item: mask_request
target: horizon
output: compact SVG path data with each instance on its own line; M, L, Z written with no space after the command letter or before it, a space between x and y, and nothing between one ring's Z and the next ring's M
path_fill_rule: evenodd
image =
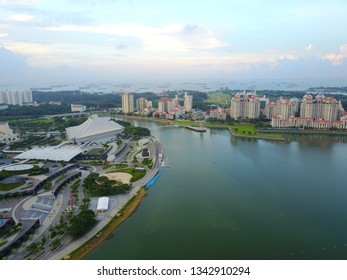
M201 1L178 1L166 3L153 0L143 3L132 0L109 0L97 1L65 0L61 1L37 0L12 1L0 0L0 87L37 87L55 84L68 84L83 85L93 83L133 83L172 82L184 80L205 82L214 81L272 81L283 80L296 82L309 81L312 87L316 81L317 86L338 86L347 85L347 20L345 16L347 9L347 3L341 0L325 1L292 1L287 4L269 0L263 1L255 0L239 1L233 0Z

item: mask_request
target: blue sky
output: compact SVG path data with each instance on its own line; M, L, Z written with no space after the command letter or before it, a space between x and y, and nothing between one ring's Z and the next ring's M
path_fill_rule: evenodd
M293 78L347 78L347 1L329 0L331 1L307 0L298 1L242 0L187 1L85 0L62 0L58 1L40 0L0 0L0 73L2 77L2 83L29 83L38 84L43 80L50 82L109 82L147 80L194 79L270 79Z

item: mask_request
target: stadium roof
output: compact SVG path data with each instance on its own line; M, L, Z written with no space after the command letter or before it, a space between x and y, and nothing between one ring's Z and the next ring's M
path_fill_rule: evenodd
M97 115L93 115L89 117L87 121L86 121L80 125L66 128L66 132L69 139L71 140L91 137L110 132L119 132L121 131L125 128L114 121L111 121L109 117L98 117Z
M16 159L33 159L44 160L61 161L63 160L67 162L74 158L76 156L86 150L81 147L74 145L65 145L59 144L61 145L51 147L39 148L34 148L32 149L15 156Z

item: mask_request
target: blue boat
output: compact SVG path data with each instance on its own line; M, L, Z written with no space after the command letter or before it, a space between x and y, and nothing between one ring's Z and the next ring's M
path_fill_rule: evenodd
M160 175L159 172L146 184L146 187L147 189L152 186Z

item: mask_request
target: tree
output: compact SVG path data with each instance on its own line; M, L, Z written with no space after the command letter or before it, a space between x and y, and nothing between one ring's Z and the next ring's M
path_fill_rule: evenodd
M88 209L83 209L79 214L72 219L70 225L68 229L69 234L75 238L82 236L92 228L97 222L96 218L96 214L92 210Z

